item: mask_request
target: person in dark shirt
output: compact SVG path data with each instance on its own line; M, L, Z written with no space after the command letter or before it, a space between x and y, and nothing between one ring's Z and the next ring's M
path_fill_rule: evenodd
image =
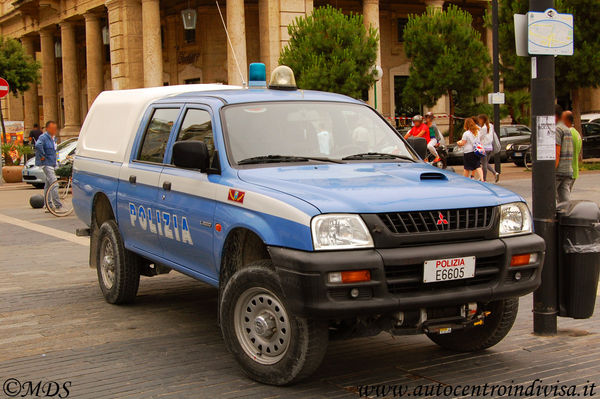
M29 142L31 146L35 145L35 144L39 138L43 133L39 128L39 125L36 123L34 123L33 128L29 133Z

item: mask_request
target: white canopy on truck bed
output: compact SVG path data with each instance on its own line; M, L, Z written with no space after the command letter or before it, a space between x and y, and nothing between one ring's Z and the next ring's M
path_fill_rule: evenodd
M104 91L94 101L86 117L81 130L77 147L77 155L87 157L116 162L123 162L127 153L130 149L143 115L150 103L157 100L185 93L205 91L240 89L242 87L217 84L196 84L125 90Z

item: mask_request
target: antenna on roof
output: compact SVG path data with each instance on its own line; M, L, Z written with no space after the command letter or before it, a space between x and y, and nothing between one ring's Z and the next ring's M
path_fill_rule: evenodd
M243 86L245 89L247 87L247 83L244 79L244 77L234 49L232 45L226 24L224 20L223 15L220 8L218 0L216 2L216 3L220 16L223 26L225 30L227 39L233 55Z

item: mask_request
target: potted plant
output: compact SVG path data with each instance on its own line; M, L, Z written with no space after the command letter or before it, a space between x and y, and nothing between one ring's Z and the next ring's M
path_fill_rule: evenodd
M22 181L22 172L23 166L21 162L23 155L27 155L33 153L33 149L29 146L19 145L12 143L4 143L1 148L4 161L4 165L2 169L2 177L6 183L17 183Z

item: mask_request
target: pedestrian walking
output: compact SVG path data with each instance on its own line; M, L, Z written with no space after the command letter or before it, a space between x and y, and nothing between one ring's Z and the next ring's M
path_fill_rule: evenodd
M35 144L39 138L43 133L42 130L39 129L39 125L36 123L34 123L33 128L29 133L28 140L29 138L29 143L31 146L35 146Z
M573 178L573 148L572 135L570 129L561 121L563 110L558 103L555 107L555 112L556 130L555 134L556 154L556 160L555 164L556 170L556 199L558 203L565 202L570 200L570 195Z
M465 131L463 134L462 139L457 142L457 145L463 147L464 176L468 178L473 171L477 179L478 180L483 181L483 174L481 166L481 157L476 152L476 147L480 145L479 128L472 118L466 118L464 126Z
M46 181L44 187L44 197L45 199L49 187L57 180L55 170L57 163L57 158L56 141L55 137L58 129L55 121L48 121L45 126L46 130L38 139L35 145L36 158L35 161L36 166L41 166L45 175ZM57 187L55 185L50 195L50 203L47 205L52 205L54 209L60 209L62 205L59 198Z
M573 167L573 178L571 183L570 190L572 193L573 186L577 178L578 180L580 167L583 162L582 149L582 139L581 134L577 131L573 125L574 123L574 117L571 111L564 111L562 115L562 121L570 130L572 136L573 150L572 169Z
M479 114L478 119L480 130L480 141L486 152L486 156L482 160L483 181L487 181L487 172L489 171L495 176L495 183L499 182L500 175L490 164L490 160L492 160L495 154L494 147L495 136L494 125L489 122L488 116L484 114Z

